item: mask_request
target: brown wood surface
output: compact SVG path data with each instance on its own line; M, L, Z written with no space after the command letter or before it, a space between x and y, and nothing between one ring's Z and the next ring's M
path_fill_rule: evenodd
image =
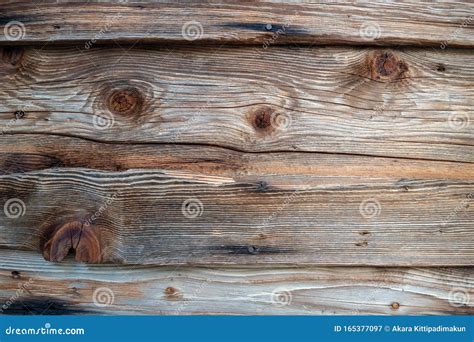
M474 196L474 5L472 1L339 3L269 2L188 3L137 1L0 1L0 314L474 314L474 226L472 201Z
M441 50L441 46L474 47L473 15L474 6L471 1L424 2L377 1L353 3L339 3L331 1L312 4L298 1L288 4L280 2L241 2L211 3L194 1L178 4L168 1L153 2L147 1L137 1L117 3L90 1L3 1L1 5L0 28L2 32L5 26L14 21L23 23L23 31L13 43L25 44L64 43L106 42L119 44L145 42L175 43L179 42L249 44L337 44L416 45L433 46ZM0 35L0 43L12 43L4 35ZM182 34L187 31L188 41Z
M384 314L393 315L474 314L474 276L472 268L410 268L336 267L300 268L213 268L80 265L70 260L57 264L46 262L39 256L26 252L0 250L0 302L6 302L20 293L19 299L2 310L3 314L224 314L294 314L299 315L324 314Z
M237 152L228 155L224 149L174 145L164 149L159 146L125 145L112 146L69 138L44 138L40 136L14 135L4 147L9 151L0 158L6 174L0 177L0 198L3 204L12 198L24 202L23 215L18 217L1 216L2 247L34 250L53 261L61 261L68 249L61 244L54 246L54 242L72 236L77 252L83 251L81 261L137 264L263 264L384 265L472 265L474 261L472 210L470 203L474 189L471 164L452 162L415 161L403 159L294 153L287 159L287 153L246 154ZM187 201L196 204L197 217L185 216L182 206ZM279 166L283 161L292 165L292 171ZM120 162L106 158L115 153ZM82 245L77 247L81 233ZM50 152L55 145L58 152Z
M428 50L392 50L340 48L321 48L301 49L273 48L260 55L254 48L196 48L148 49L134 48L126 52L119 48L105 48L80 52L73 48L72 49L3 49L3 84L0 90L0 122L6 134L19 133L39 133L83 137L91 140L126 143L182 143L220 146L248 152L283 151L322 152L470 162L474 162L474 120L472 106L474 95L474 54L464 50L446 50L441 54ZM103 127L95 125L98 119L104 119ZM24 114L19 120L15 116L19 111Z

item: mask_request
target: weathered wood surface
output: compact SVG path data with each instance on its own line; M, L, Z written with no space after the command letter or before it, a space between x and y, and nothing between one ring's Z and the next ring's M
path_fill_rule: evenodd
M122 2L19 2L0 3L0 209L0 301L3 314L474 314L474 228L472 200L474 196L474 55L473 2L462 1L425 4L390 2L349 4L333 3L320 4L263 2L225 4ZM77 262L105 263L109 265L89 265Z
M136 143L182 143L212 145L250 152L279 151L324 152L474 162L474 132L472 104L474 100L474 55L468 50L447 50L440 54L434 51L413 49L393 50L338 48L314 48L308 49L202 48L144 49L136 47L126 52L119 48L105 48L80 52L76 49L4 49L0 93L0 121L5 133L34 133L76 136L98 141ZM19 120L18 113L24 113Z
M366 162L366 170L360 167L355 176L340 170L335 175L330 172L340 164L334 157L314 155L309 158L295 154L293 160L298 174L272 174L272 157L271 153L262 160L248 160L255 171L245 172L246 164L239 170L221 169L227 176L183 170L131 169L124 171L105 171L82 168L57 167L41 170L6 174L0 177L0 201L6 205L11 198L20 203L16 211L0 218L1 234L0 247L35 250L50 261L61 261L70 248L75 248L78 260L90 262L109 262L133 264L191 264L195 265L218 264L260 264L389 265L474 265L474 234L471 202L474 191L471 169L461 163L438 163L446 172L449 164L453 165L452 176L420 179L384 176L374 177L360 176L370 168L369 158L352 159L353 164ZM399 167L395 158L377 162L401 171L401 175L415 176L423 162L413 161L413 170L405 159ZM23 160L28 167L49 158L42 154L10 155L3 160ZM202 171L215 168L220 162L213 149L205 150L207 161L194 167ZM149 157L151 162L161 154L170 153L163 151ZM313 175L304 170L318 169L319 164L322 168ZM426 163L433 173L437 163ZM173 154L182 153L177 146ZM61 160L53 156L49 160Z
M51 134L25 134L17 133L0 137L0 175L39 171L57 167L80 168L107 171L124 171L133 169L168 170L232 178L237 181L253 181L261 177L272 179L293 176L308 180L312 177L319 177L319 182L325 177L338 177L342 184L344 179L352 178L359 182L381 179L399 180L400 184L412 180L460 180L470 181L474 180L474 168L471 163L444 161L422 160L403 158L392 158L323 153L289 152L269 152L259 153L235 151L223 147L188 144L149 143L145 144L96 142L85 139Z
M32 253L0 250L0 303L6 303L6 308L1 308L3 314L255 314L370 314L408 315L453 314L474 314L474 268L408 268L334 267L304 268L209 268L81 265L69 260L61 264L53 264ZM13 296L13 304L8 303Z
M429 3L375 1L354 4L330 2L315 4L296 2L289 4L274 2L226 3L189 2L182 4L161 2L135 1L128 3L112 3L93 1L42 1L38 3L27 1L1 2L0 29L10 28L13 39L0 34L0 43L29 43L108 42L130 43L143 42L181 42L251 44L285 44L293 43L312 44L356 44L399 45L406 44L435 46L474 47L474 31L472 26L474 7L472 1L433 2Z

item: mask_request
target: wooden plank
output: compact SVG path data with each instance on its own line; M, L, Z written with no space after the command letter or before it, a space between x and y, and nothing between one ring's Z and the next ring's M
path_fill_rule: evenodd
M338 314L349 315L357 314L412 315L472 315L474 311L474 268L384 268L362 267L274 268L195 268L187 267L101 266L81 265L69 260L61 264L53 264L32 253L0 250L0 309L3 314L133 314L215 314L280 315Z
M57 167L44 161L62 159L42 154L6 154L3 164L9 166L12 160L24 161L16 171L25 173L11 173L0 176L0 201L4 206L4 214L0 218L0 247L34 250L51 261L60 261L71 247L75 247L77 260L89 262L110 262L131 264L194 265L276 264L347 265L472 265L474 261L474 228L470 203L474 192L471 165L459 163L405 162L397 167L398 159L375 160L373 171L393 168L399 175L391 178L389 170L377 177L366 174L371 169L370 158L348 158L348 168L339 168L346 156L297 155L290 158L297 170L293 175L284 169L277 171L282 157L278 154L249 159L245 165L235 168L239 157L221 171L207 172L227 163L218 158L222 151L202 150L205 161L195 161L197 166L175 170L172 162L181 154L183 164L189 151L175 147L174 155L165 150L147 157L152 168L161 154L168 155L169 169L129 169L125 171L105 171L83 168ZM434 178L416 178L436 171L437 164L444 173ZM39 161L41 170L22 169ZM351 175L351 165L363 164L367 166L358 168ZM449 177L449 164L453 165L453 173ZM71 154L71 144L63 152ZM98 166L91 154L91 164ZM419 171L427 164L427 172ZM80 152L70 160L81 157ZM84 149L82 157L88 158Z
M276 2L228 3L187 2L183 4L168 2L135 1L131 3L111 3L95 1L43 1L39 4L29 1L15 1L2 4L2 13L0 17L1 33L6 28L9 34L0 36L0 42L25 44L46 42L93 44L97 42L111 42L126 43L145 42L149 43L176 42L255 44L263 45L296 43L301 44L424 45L435 46L474 47L473 20L474 6L471 1L454 1L430 3L429 7L422 3L382 1L358 3L339 3L333 2L313 4L299 1L288 4Z
M244 181L261 177L271 178L282 177L337 177L353 177L362 182L372 179L398 179L401 183L413 180L474 180L474 169L471 163L362 156L354 155L296 152L279 152L247 153L214 146L175 144L123 144L92 141L80 138L42 134L13 134L1 137L0 152L0 174L15 174L61 167L74 168L83 168L107 171L123 171L135 169L155 169L186 172L232 178L237 181Z
M4 66L0 91L0 122L4 135L15 133L36 133L75 136L97 141L136 143L183 143L220 146L249 152L280 151L321 152L474 162L474 132L472 104L474 100L474 56L470 50L446 50L441 54L434 51L413 49L393 50L338 48L289 49L285 48L268 49L262 54L254 48L178 48L168 49L134 48L126 52L119 48L105 48L78 52L75 48L47 49L16 49L5 48L2 53Z

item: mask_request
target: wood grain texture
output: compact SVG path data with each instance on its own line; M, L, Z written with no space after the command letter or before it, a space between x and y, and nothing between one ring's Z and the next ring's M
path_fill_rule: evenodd
M33 250L52 261L61 261L71 247L76 249L76 258L81 261L108 263L178 265L186 264L201 265L267 264L302 265L438 265L474 265L474 228L472 219L474 182L466 179L422 179L378 178L342 175L287 175L249 174L237 178L179 170L133 169L119 172L65 167L0 176L0 200L6 209L15 200L21 204L16 211L5 209L0 221L1 232L0 247ZM60 241L74 241L72 246ZM84 240L75 240L82 235Z
M129 43L142 42L164 43L188 42L192 40L196 43L264 44L268 42L275 44L327 44L424 45L440 47L444 44L456 47L474 47L474 37L472 25L474 6L471 1L456 1L428 3L377 1L353 3L322 2L313 4L298 1L287 4L279 2L225 3L189 2L178 4L167 1L154 2L146 1L135 1L116 3L93 1L16 1L2 3L2 12L0 18L0 30L13 21L20 21L24 26L23 34L15 37L14 43L83 43L89 41ZM13 43L4 35L0 35L0 43Z
M237 181L254 181L260 177L268 178L301 177L308 179L312 177L338 177L341 181L351 177L362 182L372 179L397 179L401 182L413 180L474 180L474 167L469 163L446 161L418 160L414 159L375 157L355 155L296 152L275 152L253 153L237 151L221 147L192 144L172 144L150 143L145 144L96 142L85 139L51 134L18 134L1 136L0 155L0 174L15 174L63 167L70 168L82 168L105 171L123 171L135 169L154 169L186 172L232 178Z
M69 260L61 264L50 263L29 252L10 251L0 250L0 304L1 314L169 314L210 314L285 315L336 314L351 315L355 314L414 315L468 315L474 313L474 268L387 268L353 267L283 268L212 268L79 265Z
M445 50L441 54L431 50L405 49L401 50L334 48L291 49L287 48L258 49L252 48L175 48L152 49L135 47L127 51L119 48L105 48L82 51L73 48L51 49L4 48L2 52L4 67L1 72L0 103L0 121L4 134L33 133L75 136L97 141L128 143L169 143L213 145L249 152L280 151L320 152L474 162L474 120L472 108L474 96L474 54L464 50Z

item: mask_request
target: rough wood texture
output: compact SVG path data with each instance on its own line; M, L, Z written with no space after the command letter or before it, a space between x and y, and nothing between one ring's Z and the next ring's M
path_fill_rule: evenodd
M339 177L342 184L344 178L353 177L362 182L372 179L397 179L401 182L412 180L474 180L474 168L471 163L362 156L356 155L296 152L279 152L247 153L216 146L154 143L144 144L96 142L80 138L42 134L14 134L1 137L0 154L0 175L22 173L59 167L92 169L106 171L124 171L134 169L155 169L179 171L232 178L237 181L254 180L260 177L272 178L283 177L328 177Z
M472 268L428 268L424 269L352 267L306 268L212 268L121 266L97 266L79 265L70 261L59 264L50 263L31 253L0 250L0 303L7 303L12 296L18 299L2 310L3 314L197 314L346 314L387 314L391 315L474 314L474 273Z
M104 48L80 52L75 49L3 49L3 84L0 90L0 122L6 133L35 133L78 136L97 141L151 143L185 143L221 146L242 151L291 151L324 152L474 162L474 132L472 104L474 100L474 55L468 50L446 50L441 54L428 50L385 50L338 48L289 49L274 48L263 51L251 48L179 49L147 49L135 48L127 52L119 48Z
M128 43L143 42L188 42L192 40L201 44L205 42L244 44L287 44L292 43L315 44L355 44L400 45L404 44L436 46L474 47L474 33L472 25L474 6L472 1L431 2L427 3L374 1L355 4L330 2L315 4L296 2L289 4L274 2L262 2L223 4L202 2L198 3L174 4L169 2L151 3L147 1L134 1L114 4L94 1L43 1L36 3L29 1L17 1L9 3L3 2L0 18L0 30L13 21L18 21L24 25L22 33L12 37L22 37L13 43L82 42L92 41ZM0 42L11 43L1 34Z
M429 3L377 2L352 4L332 3L321 4L265 2L213 4L135 1L39 2L3 0L0 10L0 207L0 299L2 314L474 314L474 228L472 200L474 196L474 54L473 1Z
M472 265L474 261L474 232L472 222L473 206L468 206L474 192L474 181L465 179L429 179L378 177L364 177L338 174L300 175L245 174L234 177L183 171L144 169L132 169L120 172L102 171L80 168L54 168L46 170L7 174L0 177L0 201L6 205L10 199L19 199L20 204L10 217L2 216L0 222L2 229L0 247L35 250L49 260L60 261L66 256L70 247L76 248L76 257L81 261L138 264L286 264L365 265ZM321 157L322 170L327 169L333 161ZM468 169L457 168L459 174L470 175ZM82 235L86 241L81 245L75 236ZM317 161L316 155L304 162Z

